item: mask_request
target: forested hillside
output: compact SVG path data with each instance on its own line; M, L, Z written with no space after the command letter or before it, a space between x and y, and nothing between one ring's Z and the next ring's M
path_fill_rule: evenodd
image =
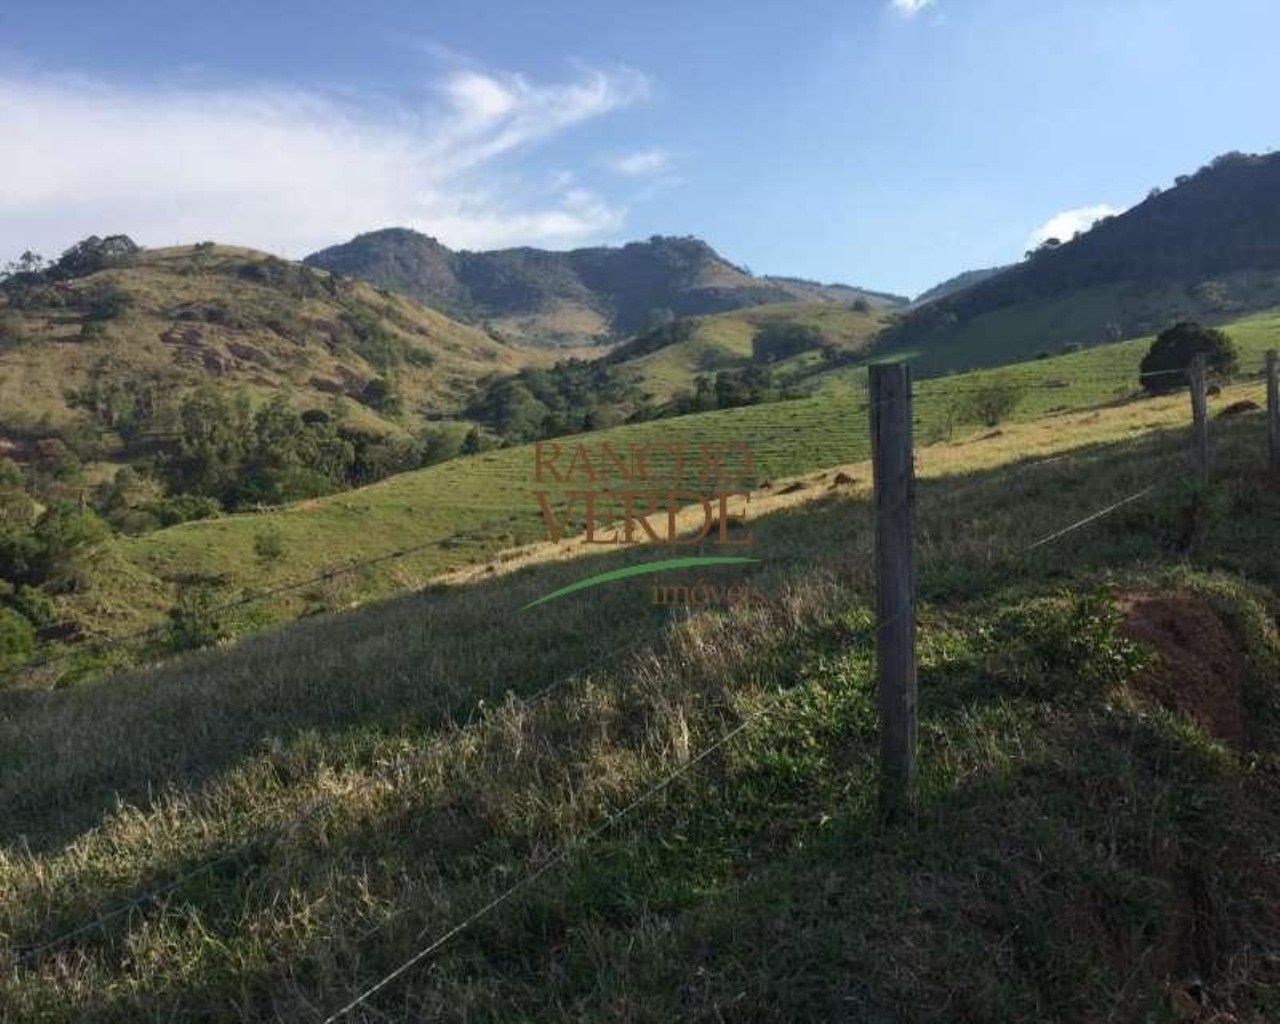
M1148 198L1123 214L1106 218L1073 239L1050 239L1022 262L975 284L909 310L879 342L881 350L915 352L926 369L945 369L1025 358L1064 344L1098 342L1151 333L1179 318L1222 318L1280 304L1280 154L1255 156L1233 153L1221 156L1193 174L1180 176L1169 190L1153 189Z

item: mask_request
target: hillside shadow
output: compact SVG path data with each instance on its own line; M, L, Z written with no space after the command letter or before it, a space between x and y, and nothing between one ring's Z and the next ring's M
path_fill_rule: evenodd
M531 609L527 603L575 580L656 557L654 547L593 554L427 591L338 615L308 619L216 652L205 652L65 691L0 691L0 815L7 843L26 843L35 852L51 850L104 821L122 802L146 809L170 794L198 802L206 786L256 759L283 761L319 736L354 737L334 749L359 749L359 736L377 732L417 742L437 728L469 718L508 692L526 698L582 669L605 673L609 660L664 641L669 621L696 609L655 605L647 578L599 586ZM1047 579L1150 559L1169 551L1167 498L1135 503L1029 556L1019 550L1155 481L1178 487L1185 462L1184 448L1161 436L1080 448L1051 466L1012 466L918 482L922 597L935 601L971 596L995 586L1012 571L1041 574ZM820 499L799 509L773 513L754 522L756 566L698 569L699 578L722 582L747 581L770 595L783 595L821 574L868 597L874 535L867 502L822 485ZM1243 473L1260 462L1261 430L1250 424L1221 431L1216 455L1219 474ZM1220 532L1200 554L1211 562L1220 550L1254 549L1253 572L1274 586L1279 552L1261 556L1247 535Z

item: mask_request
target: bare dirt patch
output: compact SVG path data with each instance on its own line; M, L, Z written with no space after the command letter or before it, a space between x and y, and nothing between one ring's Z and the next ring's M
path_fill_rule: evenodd
M1248 741L1241 695L1245 665L1237 642L1203 598L1187 592L1135 592L1119 596L1119 605L1124 615L1123 633L1130 638L1156 650L1156 660L1133 682L1136 693L1162 707L1189 715L1210 734L1239 749Z

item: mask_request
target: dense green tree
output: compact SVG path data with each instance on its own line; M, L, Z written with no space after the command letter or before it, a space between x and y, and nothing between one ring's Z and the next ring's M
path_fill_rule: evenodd
M1230 376L1238 367L1238 351L1226 332L1191 321L1182 321L1163 331L1155 340L1140 364L1140 383L1150 394L1175 390L1187 384L1188 380L1185 372L1197 355L1204 353L1210 373L1219 376Z
M35 630L32 624L17 611L11 608L0 608L0 669L9 669L22 664L30 660L35 650Z
M232 396L212 386L205 386L190 395L181 405L178 416L178 433L170 467L175 490L216 497L228 495L235 486L238 474L250 451L253 437L253 422L248 396L242 392Z

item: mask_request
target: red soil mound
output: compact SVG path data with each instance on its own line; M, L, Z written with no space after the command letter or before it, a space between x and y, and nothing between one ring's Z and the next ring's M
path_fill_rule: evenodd
M1240 749L1248 740L1242 704L1242 682L1246 668L1237 643L1203 598L1186 592L1151 593L1136 592L1119 596L1119 605L1124 615L1123 634L1156 650L1156 659L1136 680L1133 689L1160 706L1189 715L1210 734Z

